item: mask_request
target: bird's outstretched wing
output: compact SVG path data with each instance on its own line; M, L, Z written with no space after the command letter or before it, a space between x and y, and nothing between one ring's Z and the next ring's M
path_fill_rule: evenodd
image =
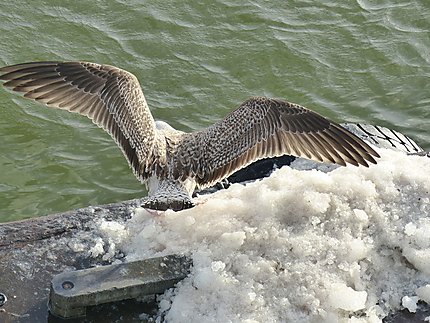
M299 105L279 100L261 97L256 97L246 101L224 119L203 131L194 133L186 136L177 151L176 176L195 176L200 187L208 186L228 176L238 170L259 159L287 154L323 162L335 163L344 166L348 163L356 166L361 165L368 167L368 162L376 163L374 157L379 157L378 153L362 140L339 125L316 113Z
M32 62L0 68L0 80L5 81L4 86L18 92L24 93L24 97L46 104L47 106L75 112L90 118L94 123L108 132L120 147L138 179L144 181L148 176L155 135L155 125L139 83L134 75L121 69L111 66L85 62Z

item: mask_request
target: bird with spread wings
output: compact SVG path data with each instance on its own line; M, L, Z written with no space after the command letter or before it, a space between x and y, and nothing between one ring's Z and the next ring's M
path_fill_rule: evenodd
M187 133L176 130L163 122L154 121L137 78L131 73L113 66L84 62L51 62L47 61L19 64L0 68L0 79L5 87L24 94L24 97L43 103L48 106L81 114L89 118L97 125L109 133L121 149L136 177L148 186L149 192L143 203L143 207L159 210L180 210L194 206L190 196L196 188L208 187L259 159L289 154L321 162L335 163L343 166L347 164L367 166L380 156L369 145L352 133L317 113L299 105L276 99L261 97L249 98L223 119L203 130Z

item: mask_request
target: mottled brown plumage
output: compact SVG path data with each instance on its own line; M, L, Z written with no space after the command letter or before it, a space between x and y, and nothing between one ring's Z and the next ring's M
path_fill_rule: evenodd
M196 187L208 187L258 159L288 154L323 162L369 166L368 162L376 163L374 157L380 157L369 145L337 124L310 110L292 103L263 97L250 98L224 119L204 130L191 133L178 131L164 124L154 122L137 78L130 73L112 66L85 62L34 62L0 68L0 79L5 81L4 86L21 93L26 97L53 107L81 114L87 117L110 134L122 150L137 178L149 185L149 196L144 206L158 209L180 209L192 206L190 195Z

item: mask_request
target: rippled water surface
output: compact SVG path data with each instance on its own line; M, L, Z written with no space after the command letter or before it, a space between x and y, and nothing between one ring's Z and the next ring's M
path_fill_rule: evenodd
M426 149L430 149L430 2L389 0L327 1L196 1L191 4L178 1L37 1L1 2L0 7L0 65L40 60L83 60L114 65L132 72L139 78L155 118L165 120L178 129L189 131L200 129L220 119L250 96L263 95L286 99L309 107L337 121L364 122L386 126L408 134ZM140 197L146 194L145 188L136 181L120 151L110 137L84 117L47 108L0 89L0 222L42 215L87 206Z

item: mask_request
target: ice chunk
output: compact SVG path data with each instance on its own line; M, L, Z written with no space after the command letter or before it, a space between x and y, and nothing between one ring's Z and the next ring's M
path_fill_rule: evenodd
M410 223L406 224L404 232L405 232L405 234L409 236L414 235L417 229L416 225L414 223L408 222Z
M402 306L408 309L409 311L410 312L415 313L417 309L417 303L419 299L419 297L415 296L410 297L408 296L404 296L402 299Z
M359 239L353 239L348 243L349 247L349 260L351 261L355 261L363 259L367 254L368 251L366 245L363 240Z
M422 250L420 250L410 247L405 247L403 251L403 254L412 265L417 269L423 272L428 275L430 275L430 248Z
M417 295L420 299L428 304L430 304L430 284L427 284L427 285L420 287L416 289L416 293Z
M348 311L356 311L365 308L365 304L367 299L367 292L363 291L356 291L350 287L347 286L343 283L336 283L331 286L329 291L328 302L331 307Z

